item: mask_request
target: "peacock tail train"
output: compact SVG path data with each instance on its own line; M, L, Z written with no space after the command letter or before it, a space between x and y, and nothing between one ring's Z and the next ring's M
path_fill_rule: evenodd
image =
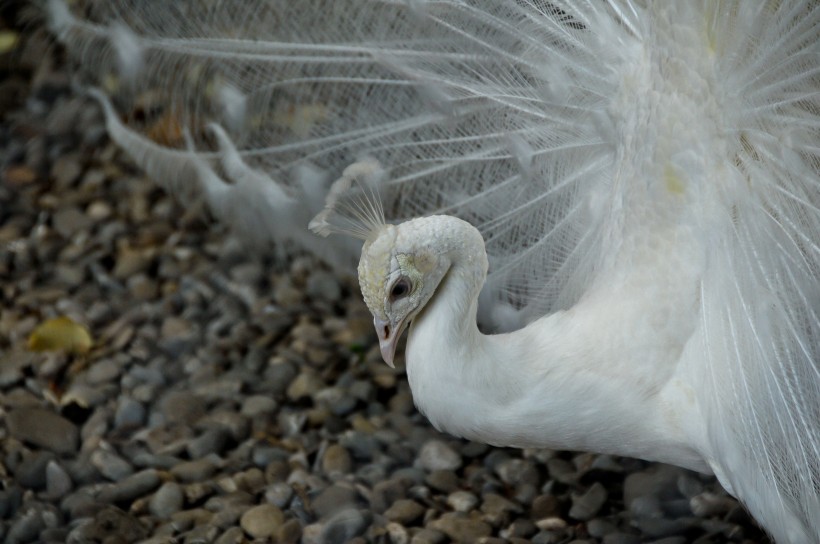
M699 355L697 401L708 422L705 458L723 483L780 542L820 542L820 119L820 3L805 1L698 1L392 0L92 1L70 10L61 0L47 0L50 26L74 58L104 108L109 134L154 179L186 203L204 199L212 213L250 241L318 255L341 266L353 262L359 246L351 240L318 238L307 231L308 220L321 210L331 182L356 161L375 160L381 165L379 192L390 221L437 213L456 215L478 227L486 242L491 271L481 299L480 318L488 328L513 329L548 313L572 307L607 268L614 231L640 223L650 236L657 213L669 214L700 242L700 281L694 288L699 319L685 348ZM657 210L640 208L637 202L657 203Z

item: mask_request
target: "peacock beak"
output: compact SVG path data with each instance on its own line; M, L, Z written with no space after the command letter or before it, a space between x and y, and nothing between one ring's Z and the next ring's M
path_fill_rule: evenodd
M379 340L381 354L385 362L392 368L394 368L394 359L396 347L405 327L405 323L403 321L397 324L391 321L384 320L374 317L374 324Z

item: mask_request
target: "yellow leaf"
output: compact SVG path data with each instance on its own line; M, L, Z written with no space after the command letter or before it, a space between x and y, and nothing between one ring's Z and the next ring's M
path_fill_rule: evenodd
M28 348L32 351L62 351L74 353L87 353L92 345L92 339L88 330L82 325L65 316L50 319L42 323L33 331L28 340Z
M6 53L12 51L17 45L19 36L16 32L9 30L0 30L0 54Z

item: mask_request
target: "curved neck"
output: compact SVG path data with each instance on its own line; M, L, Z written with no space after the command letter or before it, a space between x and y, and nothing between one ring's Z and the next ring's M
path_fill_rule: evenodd
M650 356L608 338L618 331L597 330L612 319L595 319L600 312L610 318L605 297L590 297L570 310L545 317L509 334L483 335L476 324L478 294L486 277L486 255L480 233L471 227L468 234L460 224L457 229L447 229L458 242L444 243L451 266L432 299L412 323L406 349L406 369L416 405L437 428L457 436L502 446L584 450L630 456L673 463L697 470L709 471L701 455L692 449L693 434L672 416L660 411L662 395L682 395L682 391L663 389L669 377L661 383L647 383L642 364L636 370L630 356Z

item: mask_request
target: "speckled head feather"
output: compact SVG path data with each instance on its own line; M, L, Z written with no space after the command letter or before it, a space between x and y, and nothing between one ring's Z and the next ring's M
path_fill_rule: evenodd
M384 172L379 162L372 159L363 159L347 167L340 178L333 183L327 195L324 209L309 223L310 230L322 236L333 234L344 234L367 241L374 239L386 225L382 203L378 188L384 177Z

